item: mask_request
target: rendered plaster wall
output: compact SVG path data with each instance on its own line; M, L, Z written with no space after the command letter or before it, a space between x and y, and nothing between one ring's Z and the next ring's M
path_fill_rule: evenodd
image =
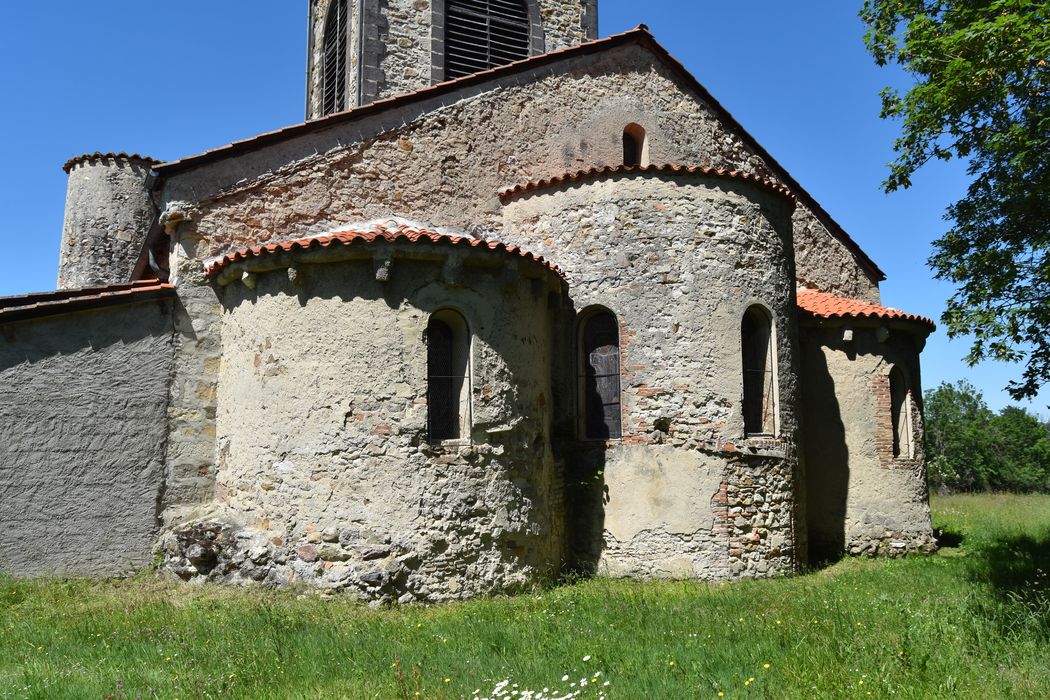
M571 484L583 487L569 500L575 516L569 531L583 535L573 545L578 562L615 575L720 579L791 573L796 557L795 518L797 411L797 338L789 199L756 185L722 178L638 174L603 177L508 198L502 238L545 256L556 251L569 282L571 302L580 315L597 306L614 312L620 325L623 440L606 443L577 443L578 400L571 391L557 398L559 432ZM743 435L741 325L746 309L758 303L774 317L779 394L776 434L768 439L748 439ZM575 351L570 346L560 376L562 386L576 387ZM574 337L577 331L571 318L561 334Z
M414 91L445 80L444 53L445 0L349 0L347 108ZM534 26L530 52L534 55L571 46L597 38L597 0L527 0ZM320 97L322 78L325 22L331 0L311 0L311 49L308 83L308 118L322 117ZM359 14L364 11L363 23Z
M149 565L158 527L158 501L163 483L163 457L166 435L164 419L172 355L172 316L169 302L156 301L0 325L0 533L0 574L108 576L127 574Z
M812 553L815 559L835 558L843 554L876 556L931 550L935 545L931 526L924 455L919 356L926 333L907 326L884 327L885 340L880 343L878 326L853 327L853 341L844 342L842 324L803 327L801 335L803 400L807 474L808 526ZM914 454L892 457L892 427L889 400L889 372L892 367L900 367L909 381Z
M58 288L65 289L115 284L128 282L155 215L155 208L144 184L152 166L145 161L120 157L83 160L73 165L69 173L59 265Z
M346 223L396 215L489 236L502 225L498 190L518 182L561 174L567 171L622 163L622 129L631 122L647 129L652 163L670 162L731 168L770 176L768 167L725 128L707 105L680 86L666 68L644 47L632 45L566 61L564 68L520 74L359 119L170 177L164 189L165 207L187 215L189 234L202 240L201 255L207 257L236 247L330 231ZM832 237L811 215L797 214L794 239L800 263L795 271L801 284L860 298L878 299L878 287L842 243Z
M532 279L517 275L517 256L489 253L491 268L479 268L438 251L435 260L403 259L395 248L387 282L379 282L372 258L299 266L299 287L293 286L285 269L259 274L254 291L238 281L222 290L224 313L218 399L218 519L238 543L214 572L195 571L191 555L173 567L186 577L205 572L226 578L281 584L297 580L323 588L352 591L369 600L437 601L512 590L556 572L562 556L561 494L550 445L550 293L557 306L559 284L551 272L539 267ZM433 445L428 441L425 331L430 314L448 307L462 313L472 331L472 429L468 440Z

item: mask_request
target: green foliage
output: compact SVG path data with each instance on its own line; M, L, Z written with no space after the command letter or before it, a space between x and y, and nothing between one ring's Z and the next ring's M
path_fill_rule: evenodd
M1025 364L1021 377L1007 387L1015 399L1034 396L1050 378L1050 85L1050 3L1045 0L866 0L860 15L869 28L864 40L878 65L898 64L917 81L904 96L889 87L882 92L882 117L902 121L902 133L895 143L897 157L883 186L888 191L910 187L912 174L932 159L966 158L972 181L965 197L948 208L946 218L955 224L936 244L929 262L937 277L959 285L942 318L950 336L972 335L974 339L968 359L972 365L986 358Z
M518 596L429 608L368 609L347 598L184 585L147 577L113 582L0 580L0 698L242 698L463 699L508 680L520 690L549 688L564 697L568 684L588 680L583 697L614 699L661 698L836 698L1040 698L1050 696L1050 592L1050 496L983 496L933 499L935 524L962 538L962 546L937 556L885 561L847 560L821 572L793 578L713 585L691 582L637 582L597 579Z
M1006 407L997 415L987 407L981 394L968 382L960 381L955 384L944 383L924 395L926 441L929 481L932 488L943 492L980 491L1050 492L1050 426L1019 407Z

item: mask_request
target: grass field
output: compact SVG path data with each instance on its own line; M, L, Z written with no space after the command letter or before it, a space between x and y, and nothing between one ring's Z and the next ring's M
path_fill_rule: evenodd
M665 698L1047 698L1050 689L1050 496L977 496L935 500L935 524L962 542L936 556L894 561L848 561L800 578L717 585L592 580L515 597L432 608L370 610L341 599L170 585L148 577L105 583L78 581L23 582L0 579L0 698L457 698L492 697L503 680L502 697Z

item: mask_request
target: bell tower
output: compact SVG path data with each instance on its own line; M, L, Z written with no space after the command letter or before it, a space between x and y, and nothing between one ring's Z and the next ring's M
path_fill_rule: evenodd
M309 44L306 119L314 119L532 56L597 39L597 0L309 0Z

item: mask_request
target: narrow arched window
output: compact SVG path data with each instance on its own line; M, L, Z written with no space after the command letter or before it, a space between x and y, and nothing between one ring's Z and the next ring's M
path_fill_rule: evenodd
M461 315L451 310L436 312L431 318L427 328L428 434L431 443L469 437L470 413L470 334L467 324Z
M332 0L325 22L323 47L322 94L322 116L342 111L346 108L348 13L348 0Z
M630 124L624 129L623 136L623 153L625 166L645 166L649 165L648 146L645 130L639 124Z
M776 373L773 331L771 318L763 308L755 306L748 309L744 316L741 327L743 371L743 411L745 435L774 435L776 430Z
M619 439L622 435L619 331L616 317L606 310L586 316L581 329L581 377L583 417L582 424L584 436L588 439Z
M911 415L908 383L902 370L895 366L889 373L890 387L890 397L892 432L892 448L894 457L913 457Z
M529 57L530 43L530 25L528 8L525 0L447 0L446 8L445 49L445 80L479 72Z

